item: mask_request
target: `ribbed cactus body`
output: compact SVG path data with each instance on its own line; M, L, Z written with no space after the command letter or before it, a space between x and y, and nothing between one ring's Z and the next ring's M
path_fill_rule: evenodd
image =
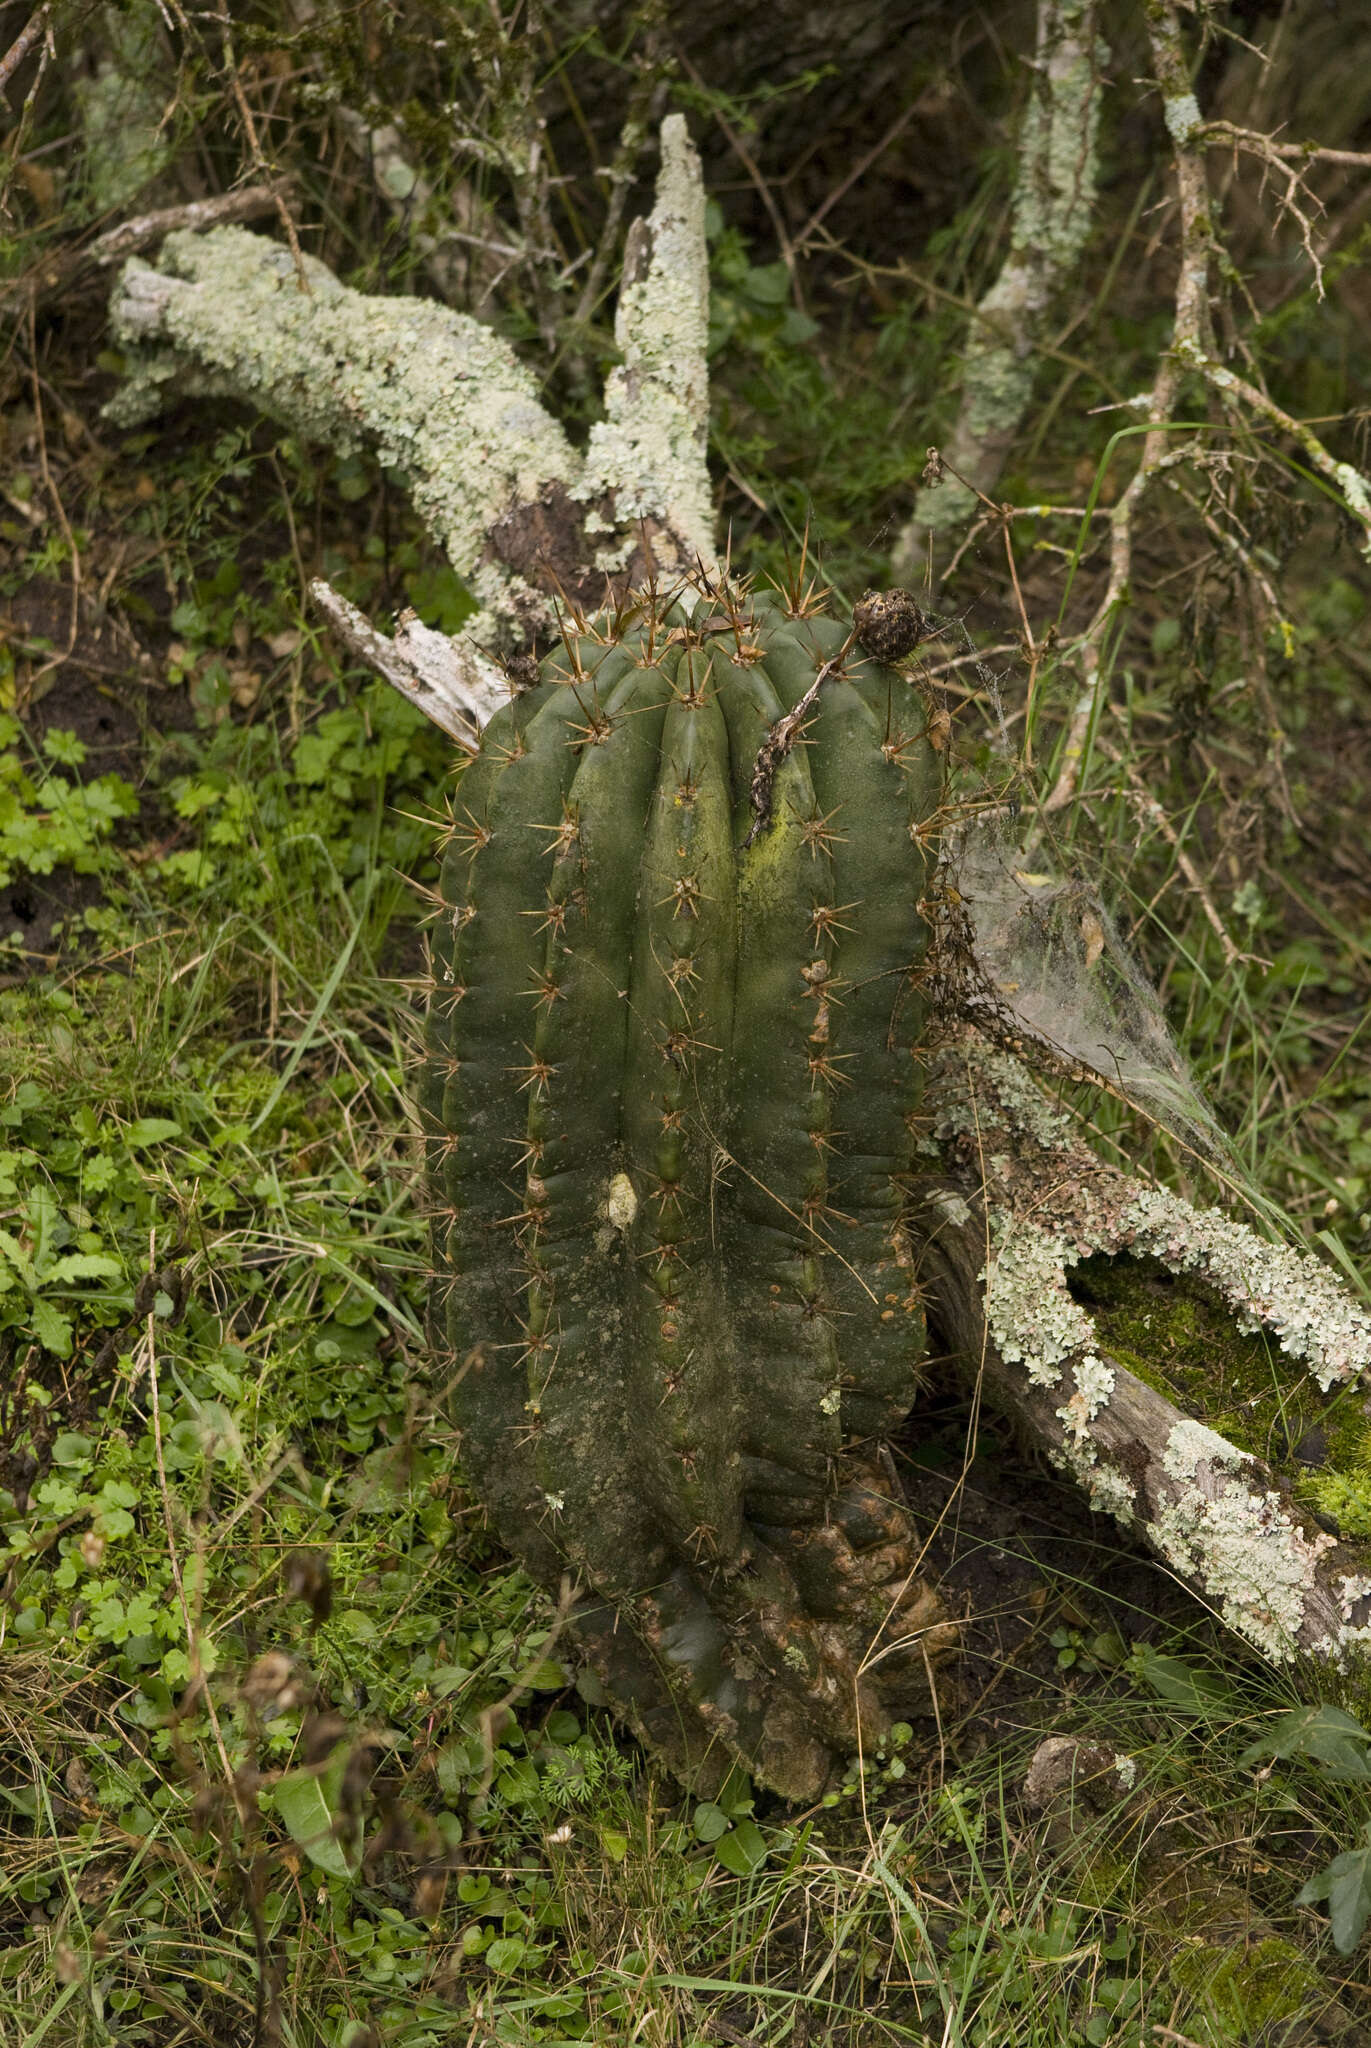
M424 1107L433 1150L440 1326L455 1357L465 1463L503 1538L547 1584L569 1569L620 1616L635 1640L598 1654L642 1724L675 1714L677 1755L698 1757L703 1731L789 1791L822 1781L827 1753L850 1742L858 1710L879 1713L835 1624L870 1608L870 1636L900 1598L888 1499L871 1515L871 1476L851 1446L891 1430L913 1401L926 1334L902 1205L916 1161L927 847L943 784L920 693L904 674L865 659L836 619L790 615L779 601L716 599L687 614L644 607L629 627L600 623L545 660L539 683L494 718L459 784L443 867ZM763 744L830 663L798 742L776 762L761 830L754 781Z

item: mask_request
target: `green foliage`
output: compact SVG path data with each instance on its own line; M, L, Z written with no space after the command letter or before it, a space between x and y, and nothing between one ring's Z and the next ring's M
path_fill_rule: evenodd
M25 762L21 746L22 728L14 717L0 712L0 889L22 874L49 875L61 867L85 874L111 871L113 832L120 821L138 814L138 798L125 778L111 772L83 778L60 772L65 768L79 770L86 761L86 747L73 731L53 728L45 735L41 759Z
M1349 1956L1356 1950L1371 1914L1371 1823L1363 1831L1360 1847L1338 1854L1324 1871L1308 1881L1299 1893L1297 1902L1305 1905L1327 1901L1333 1942L1340 1955Z

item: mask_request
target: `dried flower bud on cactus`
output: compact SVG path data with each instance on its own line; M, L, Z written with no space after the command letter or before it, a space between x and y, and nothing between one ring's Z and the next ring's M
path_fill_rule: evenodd
M906 657L930 631L929 622L910 593L899 587L884 592L868 589L853 610L853 622L860 647L875 661L890 665Z
M949 1633L903 1506L859 1444L891 1431L913 1403L926 1337L906 1209L918 1128L927 821L942 804L943 770L918 714L893 731L886 673L855 654L840 620L712 591L734 625L706 632L648 596L567 639L542 665L541 680L495 715L459 785L443 868L423 1103L432 1157L438 1326L455 1356L464 1464L502 1539L550 1589L570 1571L585 1593L573 1624L616 1701L676 1770L700 1783L734 1756L788 1797L814 1798L841 1759L927 1695L926 1657ZM766 826L755 833L750 794L763 743L821 676L800 744L777 758ZM873 1645L917 1638L916 1648L868 1659Z

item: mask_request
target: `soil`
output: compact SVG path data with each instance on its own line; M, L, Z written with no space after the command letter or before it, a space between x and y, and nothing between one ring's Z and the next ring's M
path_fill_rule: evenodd
M1051 1472L1019 1448L1010 1425L994 1415L978 1419L974 1457L968 1462L965 1449L974 1420L964 1389L948 1384L923 1395L892 1448L911 1515L926 1539L928 1564L962 1627L962 1645L939 1692L974 1750L1028 1724L1036 1728L1061 1699L1064 1682L1050 1634L1063 1625L1095 1634L1116 1634L1127 1644L1153 1642L1196 1623L1196 1603L1157 1562L1126 1538L1109 1518L1093 1514L1073 1483Z

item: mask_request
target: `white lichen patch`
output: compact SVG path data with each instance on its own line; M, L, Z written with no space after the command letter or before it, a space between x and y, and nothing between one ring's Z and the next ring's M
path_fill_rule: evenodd
M1075 1392L1057 1414L1067 1432L1079 1442L1086 1440L1090 1424L1112 1395L1116 1384L1116 1371L1093 1353L1077 1361L1074 1368Z
M713 561L713 509L705 454L708 424L707 348L709 293L703 180L683 116L671 115L661 125L661 163L654 209L637 246L647 259L640 275L632 275L634 248L632 236L616 318L616 337L623 359L605 383L605 419L591 429L583 475L575 495L592 500L612 493L618 521L648 519L662 523L685 547L687 560Z
M1214 1287L1244 1332L1268 1330L1289 1357L1307 1367L1322 1392L1371 1372L1371 1315L1352 1300L1333 1274L1305 1250L1273 1243L1218 1210L1198 1210L1169 1191L1144 1185L1090 1158L1075 1139L1068 1119L1050 1105L1023 1062L980 1043L969 1048L966 1069L949 1066L935 1131L942 1142L973 1137L985 1158L989 1183L1015 1189L1028 1155L1035 1151L1061 1155L1061 1183L1044 1207L1055 1228L1038 1233L1063 1247L1064 1264L1093 1253L1151 1255L1176 1274L1190 1272ZM1050 1276L1044 1242L1031 1255L1021 1243L1016 1259L1034 1258L1045 1294L1065 1293L1064 1271ZM970 1073L971 1085L954 1090L949 1083L961 1070ZM1019 1290L1019 1310L1033 1312L1032 1293ZM1013 1158L1001 1149L1006 1132L1018 1148ZM1000 1319L1009 1323L1014 1302L1006 1296ZM1023 1355L1039 1348L1020 1338Z
M969 1205L962 1196L950 1189L942 1189L934 1192L929 1201L930 1208L948 1224L955 1228L961 1228L970 1222L972 1213ZM936 1156L937 1147L935 1143L931 1148Z
M1137 1495L1133 1482L1113 1464L1100 1457L1099 1447L1088 1435L1078 1440L1068 1433L1060 1444L1049 1447L1048 1455L1057 1468L1066 1473L1085 1491L1094 1512L1110 1515L1122 1528L1129 1528L1136 1519Z
M1351 510L1367 525L1371 525L1371 488L1365 475L1349 464L1342 462L1336 464L1334 473L1337 481Z
M574 482L578 462L560 426L541 406L534 380L502 338L473 318L426 300L366 296L342 286L320 262L305 257L306 292L287 248L240 228L224 227L203 235L169 235L156 271L135 259L126 266L111 307L115 337L130 351L129 382L109 410L123 422L146 416L160 404L165 386L229 393L282 420L303 437L348 454L369 441L382 464L399 471L423 516L460 574L471 573L492 528L512 505L531 502L549 481Z
M1136 1488L1124 1473L1110 1465L1098 1462L1083 1478L1091 1506L1096 1512L1109 1514L1123 1527L1128 1528L1136 1519L1137 1501Z
M1371 1577L1364 1575L1343 1575L1336 1583L1344 1622L1351 1623L1355 1608L1363 1601L1371 1598Z
M1075 1262L1075 1253L1060 1239L1022 1221L1006 1225L984 1273L986 1318L992 1341L1006 1363L1022 1363L1031 1384L1053 1388L1061 1381L1063 1364L1075 1352L1092 1347L1096 1335L1091 1319L1072 1299L1063 1280L1066 1264Z
M1177 148L1187 148L1195 132L1202 124L1202 116L1196 96L1189 93L1163 99L1164 117L1169 134Z
M1371 1365L1371 1316L1353 1304L1331 1274L1309 1254L1259 1238L1252 1230L1214 1210L1201 1212L1163 1189L1143 1191L1121 1214L1109 1250L1127 1248L1159 1258L1174 1271L1194 1271L1214 1285L1231 1307L1241 1329L1270 1329L1287 1355L1306 1364L1322 1391L1366 1372Z
M1239 1470L1244 1461L1242 1453L1227 1439L1191 1418L1183 1418L1173 1426L1162 1459L1163 1468L1169 1478L1183 1484L1191 1484L1202 1466L1206 1465L1218 1472Z
M606 1211L610 1225L624 1235L630 1230L637 1215L638 1205L636 1194L629 1176L622 1171L612 1177L609 1186L606 1205Z
M1191 1420L1180 1420L1172 1429L1162 1464L1177 1492L1160 1507L1146 1533L1165 1559L1215 1601L1224 1617L1275 1661L1288 1661L1298 1653L1308 1600L1316 1588L1318 1560L1335 1542L1326 1533L1310 1537L1293 1521L1279 1492L1255 1489L1243 1475L1250 1461L1226 1440Z
M1065 1148L1072 1143L1072 1126L1065 1114L1052 1108L1024 1063L980 1040L968 1048L971 1088L944 1094L933 1135L938 1139L978 1135L988 1122L1002 1119L1016 1134L1028 1138L1046 1152ZM983 1093L989 1095L989 1105L977 1102Z

